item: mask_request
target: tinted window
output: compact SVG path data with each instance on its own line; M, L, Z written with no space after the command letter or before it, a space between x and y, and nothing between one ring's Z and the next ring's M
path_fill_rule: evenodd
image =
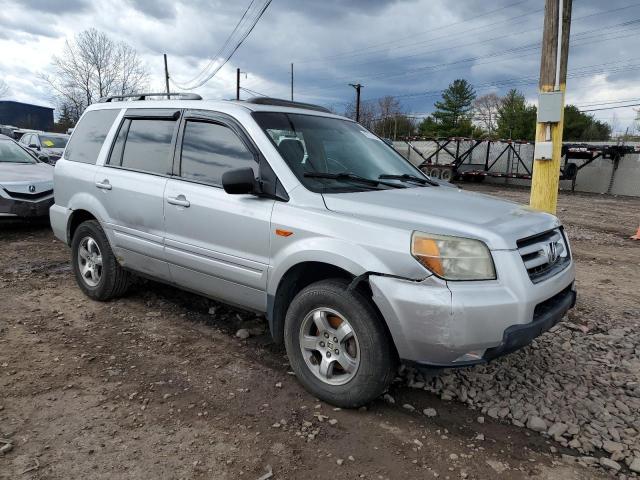
M110 156L107 162L109 165L122 166L122 156L124 148L124 144L127 137L128 132L131 122L129 119L125 119L120 128L110 154Z
M39 136L40 145L45 148L58 148L63 149L66 145L69 137L54 135L50 135L48 136Z
M166 120L132 119L130 123L124 144L121 166L125 168L161 174L171 174L172 156L171 143L176 124L175 120Z
M120 110L96 110L87 112L74 130L74 134L69 142L65 151L65 159L78 162L95 164L96 160L107 134Z
M245 167L252 167L256 173L258 166L254 159L253 155L239 137L229 128L219 124L190 121L186 124L183 141L181 159L181 176L201 182L220 185L222 174L228 170Z

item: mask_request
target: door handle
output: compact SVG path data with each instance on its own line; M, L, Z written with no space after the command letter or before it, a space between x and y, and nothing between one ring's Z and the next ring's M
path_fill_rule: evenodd
M111 190L112 188L112 186L107 179L106 179L101 182L96 182L95 185L97 188L107 190Z
M186 199L184 195L179 195L176 197L167 197L167 202L170 204L180 206L187 208L190 206L190 202Z

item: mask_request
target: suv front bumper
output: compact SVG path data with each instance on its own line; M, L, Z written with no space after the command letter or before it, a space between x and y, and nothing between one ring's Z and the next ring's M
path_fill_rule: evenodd
M536 284L531 283L518 252L510 251L499 251L492 254L500 277L493 281L459 282L446 282L433 276L421 281L415 281L371 274L369 278L374 300L386 321L401 359L423 365L444 367L461 366L485 362L523 347L557 323L575 303L576 295L574 288L575 270L573 262L555 276Z

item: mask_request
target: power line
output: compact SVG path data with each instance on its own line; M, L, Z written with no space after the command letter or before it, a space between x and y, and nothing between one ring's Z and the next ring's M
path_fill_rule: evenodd
M203 71L190 82L185 85L175 84L180 88L187 90L192 90L203 85L216 75L219 70L226 64L250 34L273 0L265 0L261 8L256 9L257 14L251 14L255 17L249 20L250 16L248 13L254 4L254 0L252 0L247 9L234 29L232 33L227 39L221 50L230 48L230 51L225 55L223 60L218 62L218 65L214 67L212 71L205 75L203 79L198 80L203 74L210 66L214 66L216 61L218 61L218 55L213 59ZM239 34L240 38L235 41L235 45L232 45L231 39L237 32L242 30L239 26L244 22L249 24L244 32Z
M406 55L397 56L390 58L372 60L356 63L350 63L350 67L392 61L404 60L412 58L419 57L431 54L439 54L446 51L468 46L475 46L510 37L516 35L520 36L525 33L540 31L538 27L525 30L521 30L489 38L483 40L470 42L452 46L448 46L444 48L439 48ZM605 26L601 26L597 29L598 32L605 31L605 34L617 33L615 32L606 31L607 29L632 25L640 22L640 19ZM579 37L587 33L591 33L597 30L586 30L587 31L574 34L573 37ZM595 16L599 14L592 14L579 17L572 21L575 21ZM313 70L327 68L319 66L306 69ZM443 36L438 38L446 38L455 34ZM543 10L537 10L529 14L541 12ZM474 29L464 32L467 34ZM457 32L454 36L460 36ZM486 26L494 25L493 23ZM539 44L531 44L536 46Z
M313 59L304 59L298 60L294 63L306 63L327 60L349 56L353 53L357 53L366 50L373 49L380 46L393 44L405 39L411 38L415 38L416 34L413 34L398 38L396 40L377 43L363 48L351 50L321 58ZM479 18L499 12L504 11L504 10L527 2L527 0L521 0L514 3L508 4L499 8L477 15L470 19L460 21L438 27L418 35L423 35L435 31L453 27L454 26L477 20Z
M622 105L605 107L601 108L589 109L582 109L579 111L586 112L597 111L613 109L630 107L639 106L640 106L640 103L634 103L636 104Z
M244 87L240 87L240 89L249 93L253 95L263 96L264 97L268 97L268 95L264 94L248 88Z
M460 32L454 32L430 39L404 45L392 48L382 49L375 51L364 52L370 50L375 46L396 43L402 39L409 38L414 38L437 30L472 21L487 15L518 5L524 2L516 2L505 7L478 15L471 19L447 25L416 35L409 35L390 42L384 42L372 46L350 51L348 56L346 53L315 59L309 59L300 61L300 63L310 63L321 62L337 58L358 56L363 55L370 55L374 53L381 53L402 47L412 46L432 43L438 40L447 38L460 36ZM465 35L478 30L483 30L496 25L507 22L511 22L516 19L541 12L543 9L533 11L487 24L474 27L464 31ZM598 12L574 18L573 21L576 21L597 16L601 16L628 9L635 7L640 6L640 2L634 2L634 3L621 7ZM538 28L526 31L539 30ZM517 34L526 33L521 31Z
M431 70L437 71L453 65L463 64L489 58L501 57L506 55L521 54L528 51L530 56L539 52L539 43L532 43L517 47L511 48L505 50L463 59L445 63L423 66L416 68L398 72L389 72L387 71L364 75L360 75L357 77L361 79L382 78L387 78L413 75ZM575 35L574 37L584 36L578 40L587 40L577 44L572 43L573 47L587 45L596 42L602 42L636 35L637 33L633 31L624 35L612 36L606 36L625 32L608 32L604 34L600 33L601 27L585 31ZM343 86L342 82L325 86L308 89L306 91L326 90L334 87ZM640 19L637 19L621 24L617 26L626 26L640 23ZM495 61L502 61L505 59L499 59L487 62L475 63L474 66L495 63ZM337 80L347 80L355 75L348 77L341 77ZM613 25L608 27L611 28L616 27ZM595 34L591 36L585 36L589 34Z

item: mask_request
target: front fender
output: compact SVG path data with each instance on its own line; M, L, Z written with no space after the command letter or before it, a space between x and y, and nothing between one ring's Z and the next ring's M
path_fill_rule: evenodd
M337 239L323 238L309 238L289 244L286 248L279 249L272 258L270 269L268 285L268 293L274 295L281 280L285 273L298 264L306 262L317 262L324 263L338 267L356 276L368 271L378 271L382 267L381 263L367 254L366 250L356 245L347 245ZM343 252L349 252L348 258Z

